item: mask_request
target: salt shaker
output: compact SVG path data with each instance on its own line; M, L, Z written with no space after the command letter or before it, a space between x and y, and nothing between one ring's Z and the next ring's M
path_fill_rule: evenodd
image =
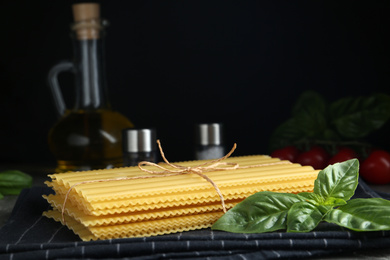
M129 128L122 131L123 149L123 156L124 166L136 166L139 162L144 161L152 162L157 164L158 158L157 160L156 137L156 133L155 129L151 128L145 128L139 129Z
M224 140L223 133L223 125L220 123L212 123L208 124L197 124L195 128L195 138L196 136L195 145L195 159L199 160L212 159L217 159L223 157L225 154Z

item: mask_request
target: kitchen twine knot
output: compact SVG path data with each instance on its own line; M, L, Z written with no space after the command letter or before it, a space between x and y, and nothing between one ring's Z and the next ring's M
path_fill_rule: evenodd
M123 177L108 179L85 181L74 184L68 190L65 196L64 202L62 206L62 220L65 225L65 220L64 216L65 210L65 205L72 189L78 185L90 183L114 181L126 180L143 179L161 177L165 177L189 174L196 174L210 183L214 188L220 198L224 214L227 211L223 195L216 183L203 173L205 172L218 171L222 171L240 169L259 167L280 164L292 164L288 161L277 161L279 162L261 164L246 166L241 166L237 163L220 162L231 156L237 146L235 142L229 153L222 157L214 160L207 161L196 166L183 166L171 163L167 160L163 151L160 140L157 140L158 147L163 160L170 168L152 162L144 161L139 162L138 165L139 169L143 171L151 174L151 175L128 177ZM150 170L143 167L144 166L153 166L162 170L160 171Z

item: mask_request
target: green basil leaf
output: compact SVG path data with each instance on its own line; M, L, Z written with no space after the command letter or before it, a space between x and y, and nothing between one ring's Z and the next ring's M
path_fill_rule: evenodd
M10 195L19 194L21 190L21 189L29 187L32 185L32 177L29 175L20 171L16 170L9 170L1 172L0 173L0 190L3 195Z
M324 220L330 223L333 223L350 229L356 231L369 231L390 230L390 201L384 199L378 198L366 198L364 199L353 199L347 202L347 204L338 208L332 210L325 216Z
M315 205L306 201L296 203L292 206L288 212L287 219L287 232L308 232L314 229L321 221L324 215L319 208Z
M286 146L289 145L295 141L306 137L305 133L293 117L283 123L277 127L273 133L270 138L270 143L269 141L270 147L268 148L272 151Z
M309 202L315 205L318 205L323 204L324 200L322 197L312 192L303 192L296 194L303 199L302 200Z
M239 233L260 233L273 231L287 228L286 221L287 213L294 203L302 201L300 197L295 194L264 191L256 193L250 196L230 210L214 223L211 229Z
M0 195L0 199L4 198L3 194L1 192Z
M331 197L326 198L326 200L319 195L313 192L301 192L303 193L298 193L298 196L302 197L302 199L315 205L320 205L336 207L336 206L345 205L346 203L346 201L342 199Z
M325 205L335 207L339 206L344 205L347 203L345 200L339 198L329 197L324 201L323 205Z
M327 105L324 99L318 93L311 91L307 91L302 94L298 99L293 108L293 117L295 121L296 126L303 132L305 137L310 138L324 138L325 133L327 128Z
M314 188L313 192L322 197L326 201L331 198L336 199L341 199L345 201L349 200L353 196L358 183L359 161L356 159L352 159L341 163L336 163L327 167L319 172L318 176L314 183Z
M1 187L0 189L3 194L8 195L17 195L26 187L15 188L17 187L13 188L5 188Z
M317 92L311 90L303 92L300 96L299 96L292 109L292 112L293 116L299 115L299 114L303 113L307 113L307 110L316 110L320 113L324 113L327 105L325 99Z
M337 130L339 134L347 138L354 139L361 138L367 135L373 131L383 126L386 121L390 119L390 97L383 94L379 94L368 97L351 97L338 100L330 105L330 114L332 126Z

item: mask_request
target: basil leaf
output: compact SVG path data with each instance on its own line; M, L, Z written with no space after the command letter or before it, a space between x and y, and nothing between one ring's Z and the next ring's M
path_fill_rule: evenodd
M324 205L335 207L339 206L344 205L347 203L345 200L339 198L329 197L323 202L323 206Z
M324 220L330 223L333 223L350 229L356 231L369 231L390 230L390 201L384 199L378 198L366 198L364 199L353 199L347 202L347 204L336 209L331 210L325 217Z
M334 134L330 133L332 130L327 129L326 110L326 101L318 94L315 92L309 91L303 93L298 99L293 108L292 117L277 127L270 138L270 149L273 150L280 148L300 140L304 139L317 137L318 138L334 137Z
M3 193L5 195L18 195L21 191L21 190L25 188L26 187L21 187L9 188L5 188L1 187L0 189L1 193Z
M22 189L25 188L30 187L32 184L32 177L29 175L20 171L16 170L9 170L1 172L0 173L0 192L4 195L15 195L19 194Z
M327 128L327 105L324 99L317 93L313 91L307 91L302 94L298 99L293 108L293 117L296 125L303 133L305 137L310 138L316 138L314 137L322 138L324 137L324 133Z
M315 205L306 201L296 203L292 206L288 212L287 219L287 232L308 232L314 229L321 221L324 215L319 208Z
M383 94L378 94L368 97L353 97L341 99L331 104L329 109L330 111L331 124L337 130L339 134L347 138L354 139L361 138L367 135L373 131L383 126L386 121L390 119L390 97Z
M340 163L336 163L327 167L319 172L318 176L314 183L314 188L313 192L322 197L326 201L331 198L336 199L341 199L345 201L349 200L354 194L356 188L358 184L358 180L359 162L357 159L353 159Z
M1 192L0 195L0 199L4 198L3 194Z
M296 194L272 192L268 191L256 193L250 196L223 215L220 219L217 220L211 228L215 230L220 230L239 233L260 233L273 231L286 228L287 213L294 203L303 201Z
M294 118L291 118L286 121L277 127L270 138L270 143L269 141L270 147L268 148L272 151L286 146L289 145L295 141L300 139L305 138L305 133L301 127L298 124Z
M307 201L315 205L319 205L323 203L324 201L324 199L320 196L312 192L303 192L296 194L303 199L305 201Z
M325 111L325 109L327 105L325 100L318 92L310 90L303 92L298 98L294 104L293 108L292 109L292 113L294 116L301 113L306 111L308 109L312 109L320 111Z

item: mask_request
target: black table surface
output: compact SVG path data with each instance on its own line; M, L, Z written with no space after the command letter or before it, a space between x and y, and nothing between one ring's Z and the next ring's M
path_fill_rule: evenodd
M261 234L236 234L206 229L153 237L118 239L84 242L70 230L58 223L42 216L42 212L48 208L47 202L42 198L42 194L47 194L52 191L44 185L48 173L53 172L51 167L36 167L23 170L32 174L34 178L34 184L32 188L26 189L18 196L6 196L0 203L0 215L2 223L0 223L0 259L78 259L82 258L95 259L239 259L355 259L390 259L390 232L355 232L325 223L321 224L316 230L306 233L296 233L276 232ZM354 197L382 197L390 200L389 186L370 186L360 180Z

